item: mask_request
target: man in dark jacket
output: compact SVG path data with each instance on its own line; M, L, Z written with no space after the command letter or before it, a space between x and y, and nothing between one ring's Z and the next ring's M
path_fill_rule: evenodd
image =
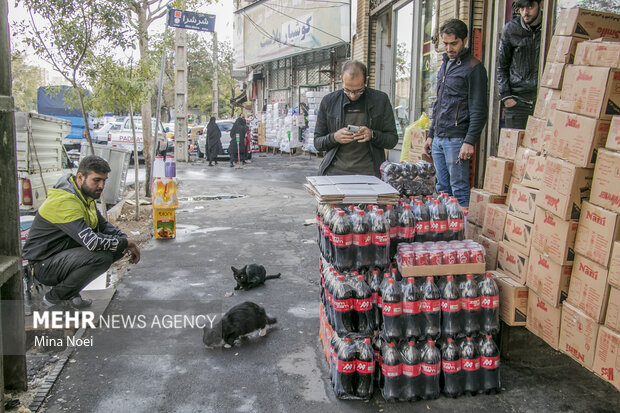
M503 30L499 47L497 62L497 76L500 95L505 108L505 115L506 127L511 128L525 129L529 115L533 114L537 94L542 12L539 0L517 0L513 3L519 10L520 15L514 18L506 24Z
M380 176L379 167L385 160L385 149L390 149L396 146L398 139L392 106L387 95L383 92L367 87L368 76L366 66L359 61L347 61L343 66L341 78L343 83L343 89L331 93L324 97L320 105L314 137L314 144L317 150L327 152L319 168L319 175L338 175L355 174ZM354 126L353 131L348 130L349 125Z
M65 304L75 308L82 308L90 306L91 300L83 299L80 295L81 290L110 267L113 262L121 258L126 251L131 255L130 263L137 263L140 259L140 248L132 241L128 240L126 235L104 219L97 209L96 200L101 196L110 168L105 160L97 156L87 156L80 162L76 176L68 174L61 178L48 193L47 198L36 214L22 253L23 258L28 260L28 269L41 284L54 287L42 298L43 308L49 308Z
M474 146L478 141L487 119L487 73L481 62L473 57L465 45L467 41L467 25L458 19L450 19L440 27L440 35L446 51L443 57L443 63L437 75L437 98L433 107L433 116L425 148L426 152L432 155L437 173L437 191L443 191L457 198L461 206L468 206L470 193L469 176L469 161L474 152Z

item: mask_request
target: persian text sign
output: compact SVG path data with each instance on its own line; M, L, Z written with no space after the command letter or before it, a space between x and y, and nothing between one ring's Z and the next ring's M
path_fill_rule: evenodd
M195 30L201 31L214 32L215 26L215 15L187 11L175 9L170 9L168 17L168 26L174 27Z

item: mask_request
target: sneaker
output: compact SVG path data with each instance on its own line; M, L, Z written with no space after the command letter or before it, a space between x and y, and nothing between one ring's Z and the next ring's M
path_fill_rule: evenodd
M72 308L78 309L90 307L92 304L92 300L88 299L83 299L80 295L76 295L78 296L71 298L69 301Z
M57 300L49 298L47 294L43 295L43 296L41 301L43 309L50 309L54 307L60 306L64 302L61 300Z

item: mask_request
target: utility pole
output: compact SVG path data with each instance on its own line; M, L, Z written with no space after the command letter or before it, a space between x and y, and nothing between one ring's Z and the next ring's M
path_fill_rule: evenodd
M185 162L189 161L188 157L187 130L187 57L186 53L187 35L186 30L181 28L175 28L175 71L176 69L175 99L175 160Z
M212 116L217 119L219 116L219 87L218 70L219 66L218 57L218 48L217 33L213 31L213 62L214 66L213 85L213 93L212 112Z

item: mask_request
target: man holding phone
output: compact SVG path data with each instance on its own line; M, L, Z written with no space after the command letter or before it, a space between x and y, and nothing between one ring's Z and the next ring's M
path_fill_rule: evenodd
M321 102L314 137L314 144L317 150L327 152L319 168L319 175L344 175L355 174L380 176L379 167L385 160L385 149L390 149L396 146L398 139L392 106L387 95L383 92L367 87L368 78L366 66L358 61L350 60L343 65L341 77L344 88L328 94Z

